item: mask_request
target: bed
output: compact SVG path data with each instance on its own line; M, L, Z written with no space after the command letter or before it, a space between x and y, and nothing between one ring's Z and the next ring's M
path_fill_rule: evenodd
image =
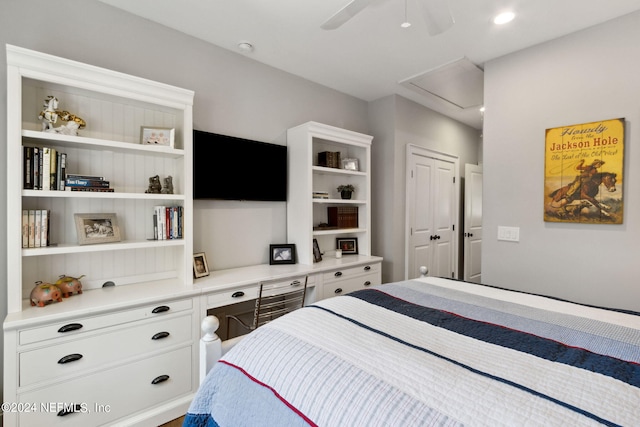
M436 425L441 426L545 426L640 425L640 316L636 313L591 307L550 298L441 278L428 277L383 285L314 303L256 329L220 358L205 378L185 417L184 426L392 426Z

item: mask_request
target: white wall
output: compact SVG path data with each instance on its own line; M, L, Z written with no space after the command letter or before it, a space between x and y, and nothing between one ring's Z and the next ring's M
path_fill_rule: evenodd
M640 264L638 260L640 244L640 151L636 148L640 135L640 79L637 74L640 64L640 13L635 13L587 30L492 61L485 65L484 189L482 277L485 283L536 292L593 304L640 310ZM624 194L624 225L587 225L543 222L544 141L546 128L626 117L624 178L621 183ZM520 243L497 242L497 226L520 226Z

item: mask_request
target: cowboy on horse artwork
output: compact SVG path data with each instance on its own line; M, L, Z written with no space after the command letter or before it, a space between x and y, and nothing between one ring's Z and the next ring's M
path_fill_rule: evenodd
M620 183L622 178L624 123L624 119L612 120L547 130L545 169L545 197L544 220L554 222L577 222L618 224L622 223L622 187ZM566 173L570 168L578 173L571 178L567 179Z

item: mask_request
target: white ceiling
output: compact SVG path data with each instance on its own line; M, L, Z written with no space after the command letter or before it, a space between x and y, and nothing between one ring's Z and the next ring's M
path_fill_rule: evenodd
M400 82L465 58L480 68L488 60L589 27L640 9L640 0L448 0L455 21L454 26L444 33L430 37L418 12L417 0L407 0L407 14L412 26L406 29L400 27L405 15L405 0L373 0L369 6L336 30L323 30L319 26L351 0L99 0L108 4L272 66L367 101L371 101L396 93L476 128L482 128L481 115L476 107L460 108L427 93L411 90ZM518 15L511 23L498 27L490 22L495 13L511 9ZM255 47L251 53L239 51L238 43L246 40Z

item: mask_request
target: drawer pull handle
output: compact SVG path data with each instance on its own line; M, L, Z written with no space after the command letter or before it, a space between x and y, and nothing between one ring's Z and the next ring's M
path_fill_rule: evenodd
M153 379L151 383L155 385L166 381L170 378L169 375L161 375Z
M245 295L243 291L237 291L232 294L232 298L237 298L241 297Z
M170 333L165 331L154 334L152 337L152 340L157 340L165 338L171 335L170 334Z
M364 286L368 286L372 284L371 283L370 281L366 281L364 284Z
M82 405L80 404L72 404L59 411L57 414L57 416L61 417L65 416L82 411Z
M342 291L342 288L337 288L334 292L336 294L338 294L342 293L343 289Z
M339 271L334 274L335 277L339 277L342 276L342 272Z
M302 283L298 280L294 280L291 284L291 286L296 287L300 285Z
M165 312L170 310L170 307L168 306L158 306L152 310L152 313L155 314Z
M366 266L365 265L364 270L367 271L371 270L371 266Z
M64 364L72 362L77 361L83 358L83 354L79 354L75 353L77 354L70 354L63 357L58 360L58 364Z
M63 333L72 331L80 329L84 326L83 325L78 323L73 323L62 326L60 329L59 327L58 331L59 333Z

